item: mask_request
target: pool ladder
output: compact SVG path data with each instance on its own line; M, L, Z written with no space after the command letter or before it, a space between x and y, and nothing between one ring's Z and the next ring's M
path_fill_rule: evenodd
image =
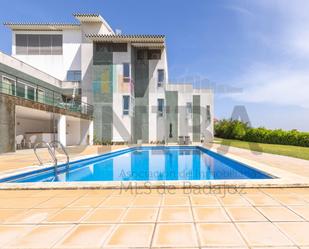
M58 162L55 151L56 145L60 145L60 146L62 150L66 156L66 168L68 171L69 167L70 159L68 154L65 148L62 143L56 140L53 141L49 143L42 141L44 142L38 142L34 147L34 153L36 156L41 166L43 163L41 159L38 155L37 153L37 149L39 145L46 145L46 147L54 163L54 168L56 176L58 176Z

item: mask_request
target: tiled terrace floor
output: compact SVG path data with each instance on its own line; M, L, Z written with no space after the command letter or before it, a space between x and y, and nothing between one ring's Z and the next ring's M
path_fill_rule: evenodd
M0 191L0 248L129 248L161 248L278 248L309 248L309 189L238 189L238 193L232 190L223 197L223 190L207 190L203 193L198 194L192 190L173 190L169 192L162 190L139 190L139 192L124 192L120 190L48 190Z

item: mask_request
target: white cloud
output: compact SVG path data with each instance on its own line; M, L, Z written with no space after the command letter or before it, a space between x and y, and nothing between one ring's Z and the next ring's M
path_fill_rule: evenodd
M289 0L257 0L253 2L249 9L256 9L254 13L256 18L251 18L244 24L245 32L252 40L254 37L265 51L269 50L270 56L262 60L257 60L253 57L243 75L241 75L231 80L235 85L244 89L243 93L230 95L233 98L247 102L262 103L270 103L280 105L291 105L307 108L309 108L309 8L309 0L303 0L291 1ZM239 8L243 8L243 2L239 1ZM243 14L241 18L246 18Z
M275 67L268 65L258 65L250 68L247 73L239 78L235 84L243 88L243 93L229 95L232 98L246 102L261 103L271 103L281 105L288 105L297 106L305 108L309 108L309 99L308 95L309 91L309 73L306 71L298 70L294 70L287 67L284 68L280 67Z

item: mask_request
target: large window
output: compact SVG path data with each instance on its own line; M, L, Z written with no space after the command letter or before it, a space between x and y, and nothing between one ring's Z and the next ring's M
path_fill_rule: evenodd
M123 115L129 115L130 111L130 96L128 95L124 95L123 98Z
M128 63L123 63L123 81L126 82L130 82L130 64Z
M163 69L159 69L158 72L158 83L157 81L158 87L159 87L163 86L165 78L165 73Z
M16 54L25 55L61 55L63 51L62 50L63 39L61 34L38 34L40 35L34 34L16 34L15 38L16 40Z
M158 99L158 114L159 116L163 116L164 114L164 99Z
M67 71L67 81L81 81L81 71L79 70L71 70Z

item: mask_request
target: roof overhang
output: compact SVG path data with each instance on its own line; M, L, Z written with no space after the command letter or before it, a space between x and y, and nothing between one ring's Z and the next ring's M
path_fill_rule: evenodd
M101 15L97 14L87 14L77 13L72 15L81 23L103 23L108 30L113 34L114 34L114 32L112 28L110 26Z
M103 19L99 14L86 14L76 13L72 15L74 16L74 17L81 22L102 22L102 18Z
M165 36L163 35L115 35L95 34L86 34L86 37L91 40L97 42L128 42L135 43L137 47L138 46L142 46L141 45L146 43L150 43L153 45L158 45L160 44L164 46L165 40Z
M47 31L60 31L65 30L80 29L80 24L70 23L16 23L6 22L8 23L4 23L4 25L12 30L17 30L15 31L22 30L28 30Z

